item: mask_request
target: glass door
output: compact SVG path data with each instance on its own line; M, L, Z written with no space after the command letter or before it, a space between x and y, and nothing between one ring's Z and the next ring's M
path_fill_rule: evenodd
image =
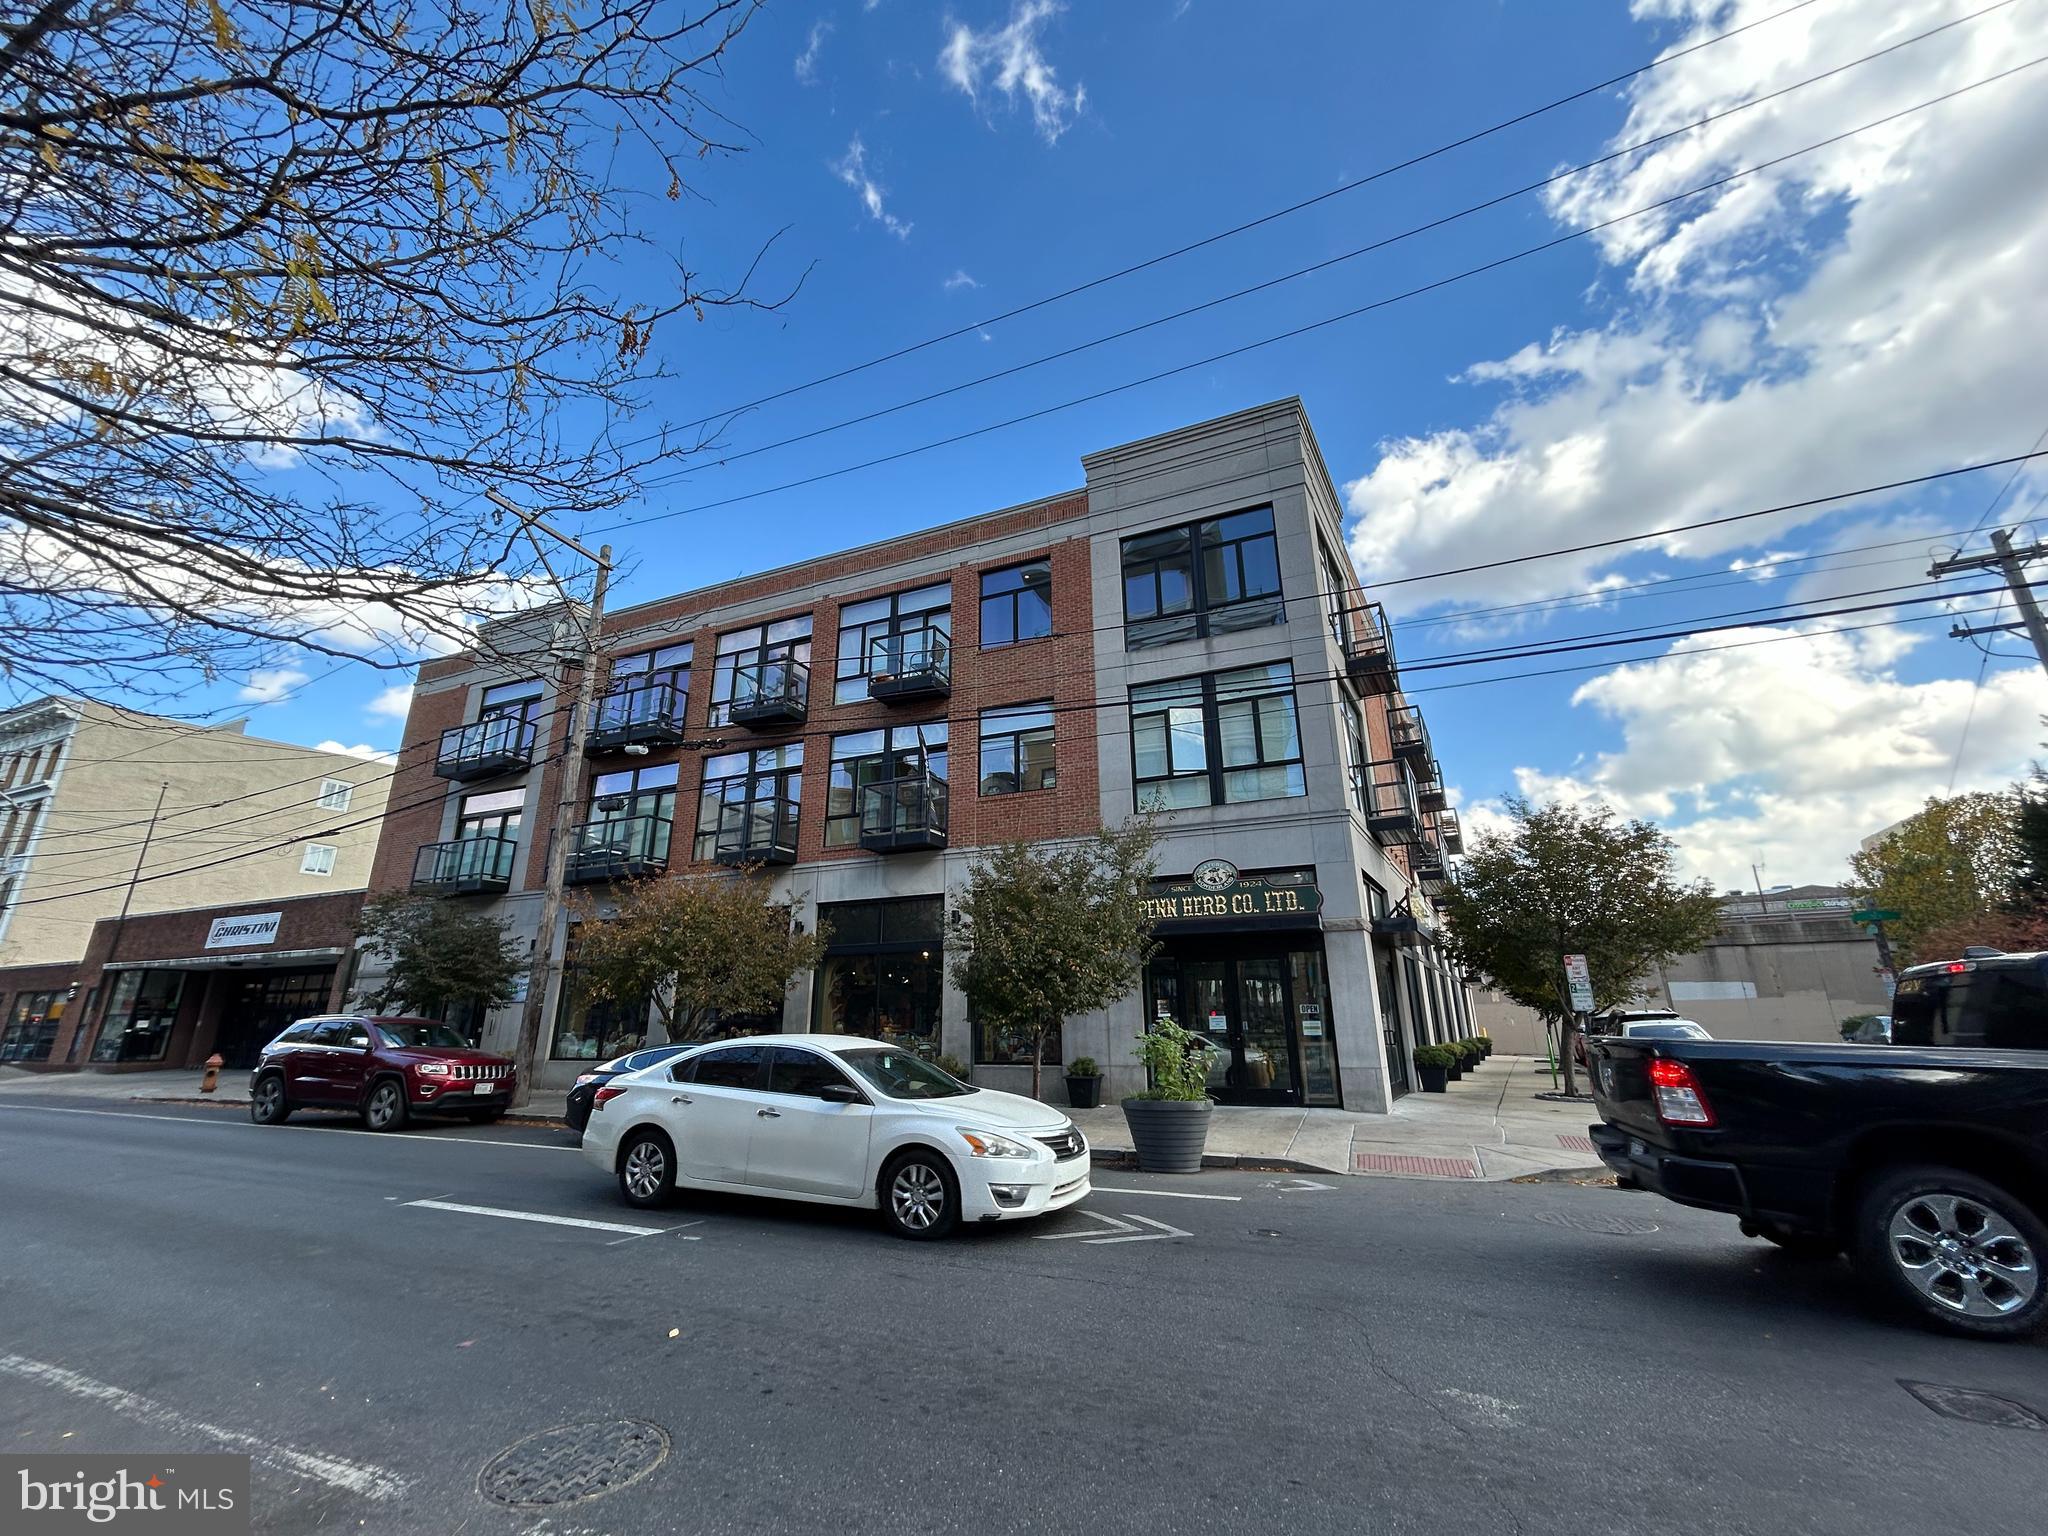
M1239 1006L1238 1027L1231 1042L1233 1086L1245 1094L1266 1098L1295 1098L1291 1020L1285 961L1277 956L1240 960L1235 965Z
M1212 1048L1208 1058L1207 1084L1212 1097L1226 1098L1234 1085L1232 1040L1237 1023L1231 997L1230 964L1224 961L1190 962L1182 965L1183 989L1187 1010L1186 1027L1205 1039Z

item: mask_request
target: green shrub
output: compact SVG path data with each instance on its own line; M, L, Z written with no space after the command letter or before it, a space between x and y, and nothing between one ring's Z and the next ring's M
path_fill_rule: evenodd
M1455 1053L1447 1046L1430 1044L1417 1047L1413 1054L1414 1063L1419 1068L1437 1068L1448 1070L1454 1065L1457 1059Z
M942 1054L936 1058L935 1064L942 1070L963 1081L968 1078L969 1068L957 1058L948 1054Z
M1208 1060L1213 1047L1205 1038L1183 1028L1170 1018L1161 1015L1140 1039L1138 1055L1151 1074L1151 1087L1133 1097L1152 1100L1195 1101L1207 1099Z
M1067 1075L1082 1078L1101 1076L1098 1065L1094 1058L1086 1056L1076 1057L1067 1067Z

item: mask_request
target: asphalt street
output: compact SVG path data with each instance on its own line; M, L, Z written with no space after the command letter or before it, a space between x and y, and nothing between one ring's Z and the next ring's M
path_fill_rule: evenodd
M1216 1172L1176 1180L1098 1169L1092 1199L1046 1224L971 1230L944 1244L906 1244L856 1215L770 1202L686 1198L657 1220L626 1208L558 1131L428 1126L381 1137L312 1116L264 1129L226 1110L42 1103L17 1092L0 1105L0 1438L16 1451L243 1452L254 1456L257 1530L586 1536L735 1531L1844 1532L2037 1529L2048 1498L2048 1434L1940 1417L1900 1380L1984 1390L2048 1414L2048 1346L1979 1344L1939 1337L1872 1307L1844 1265L1791 1262L1718 1218L1618 1190ZM512 1508L479 1491L540 1462L573 1472L611 1429L549 1438L552 1428L636 1423L615 1455L638 1479L577 1504Z

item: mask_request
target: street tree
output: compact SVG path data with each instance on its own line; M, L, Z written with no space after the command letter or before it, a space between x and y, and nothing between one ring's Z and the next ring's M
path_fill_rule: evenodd
M484 498L492 490L566 525L637 499L642 469L702 445L703 437L616 429L654 402L677 321L750 304L751 273L722 288L685 266L679 201L740 136L703 93L761 0L182 0L25 0L0 21L0 642L11 687L158 697L305 651L404 665L491 609L556 594L540 554Z
M1866 906L1899 911L1900 918L1886 927L1896 953L1907 964L1919 958L1942 958L1929 947L1936 934L1951 942L1959 925L1981 924L1988 915L2010 907L2021 894L2021 878L2025 864L2021 832L2024 796L2017 788L1929 799L1923 809L1850 858L1853 888Z
M573 962L578 979L594 999L615 1003L651 1001L671 1041L700 1040L717 1020L778 1010L795 974L813 968L823 953L824 935L796 931L789 905L772 901L768 882L753 872L648 880L612 888L606 895L582 895L571 904Z
M949 919L948 961L952 976L980 1024L1031 1047L1032 1096L1040 1095L1044 1046L1068 1017L1107 1007L1131 991L1153 946L1144 904L1154 870L1155 831L1141 821L1103 830L1085 842L1066 846L1011 842L983 852L954 898Z
M434 897L397 892L367 899L356 924L365 952L384 963L382 982L362 994L366 1006L375 1011L444 1017L449 1006L472 1000L484 1011L512 1002L518 979L528 966L524 946L511 936L500 920Z
M1718 903L1709 883L1677 880L1673 841L1649 821L1620 818L1610 807L1551 803L1538 806L1516 797L1505 802L1510 826L1477 835L1448 893L1447 947L1462 968L1558 1027L1565 1092L1576 1092L1572 1044L1578 1025L1566 988L1562 961L1569 953L1587 956L1596 1011L1629 1002L1655 966L1705 943L1718 925Z

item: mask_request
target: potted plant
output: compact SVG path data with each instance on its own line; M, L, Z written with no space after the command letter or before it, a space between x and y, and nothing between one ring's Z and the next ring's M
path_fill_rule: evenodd
M1436 1047L1442 1054L1449 1080L1455 1082L1463 1076L1464 1062L1463 1058L1451 1044L1445 1043Z
M1457 1047L1463 1057L1466 1070L1475 1072L1484 1059L1484 1054L1474 1039L1468 1037L1457 1042Z
M1423 1091L1431 1093L1447 1093L1448 1070L1450 1065L1450 1054L1445 1046L1423 1045L1414 1050L1413 1059Z
M1139 1056L1150 1072L1151 1088L1121 1101L1141 1171L1190 1174L1199 1171L1213 1106L1206 1093L1210 1043L1162 1015L1140 1039Z
M951 1054L941 1054L936 1059L935 1064L939 1069L964 1082L970 1080L970 1068Z
M1069 1065L1065 1076L1069 1107L1077 1109L1093 1109L1099 1107L1102 1078L1098 1065L1092 1057L1080 1056Z

